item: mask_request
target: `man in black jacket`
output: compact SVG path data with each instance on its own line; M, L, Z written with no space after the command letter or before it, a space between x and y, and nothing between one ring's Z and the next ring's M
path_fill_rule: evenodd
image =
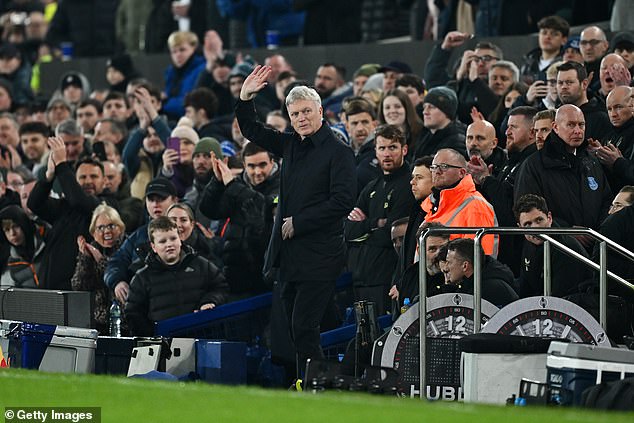
M542 85L546 83L546 71L550 65L560 59L562 47L567 43L570 27L569 23L561 17L556 15L543 17L537 24L539 30L538 37L539 47L527 53L521 66L521 75L522 81L530 85L537 81L542 81Z
M492 175L486 162L482 160L471 160L467 165L468 171L472 176L479 192L491 203L494 208L499 225L503 227L512 227L516 223L513 213L513 189L518 171L523 161L536 151L532 120L537 110L528 106L521 106L513 109L509 112L508 126L506 131L507 141L508 159L497 175ZM500 251L498 259L510 267L514 274L519 275L520 266L521 238L513 235L500 235Z
M614 131L612 135L603 146L599 142L592 143L591 147L596 149L595 154L601 163L606 167L611 187L615 192L625 185L634 185L634 115L630 105L631 87L620 86L613 89L607 97L606 105L610 121Z
M402 131L394 125L383 125L376 129L376 155L383 174L369 183L360 194L355 208L351 211L345 225L345 236L350 246L348 261L348 266L352 272L353 289L355 301L365 300L374 302L378 313L383 314L390 309L388 295L398 260L391 242L390 231L392 222L408 215L414 201L410 186L410 172L405 163L407 148L405 137Z
M51 152L49 156L45 179L37 182L30 195L27 203L32 212L52 225L47 240L42 263L39 272L40 288L71 290L71 278L73 274L78 249L76 240L79 235L89 236L88 230L93 211L99 203L107 199L112 204L112 197L101 197L104 185L104 172L102 164L91 159L79 160L75 172L68 160L64 140L60 137L52 137L47 141ZM54 179L58 181L64 194L64 199L55 199L50 197Z
M367 100L361 97L357 97L346 103L343 109L345 116L345 121L346 129L350 137L350 145L355 155L357 166L357 188L359 192L372 180L382 173L375 155L374 131L377 125L376 114L376 108Z
M129 294L125 309L127 319L131 334L137 336L150 336L154 334L153 322L197 311L213 309L224 302L227 288L224 277L217 267L207 260L194 254L191 250L182 248L176 224L166 216L160 216L148 224L148 235L153 253L149 254L145 260L147 265L139 270L131 281Z
M216 159L213 164L214 175L203 191L200 206L201 211L211 219L230 219L224 238L222 257L224 265L224 272L228 282L232 299L242 298L264 292L266 287L263 281L262 270L267 243L270 237L273 223L273 216L272 212L274 200L279 194L280 177L277 164L268 152L254 143L248 143L242 153L245 170L240 176L236 177L224 162Z
M270 67L257 66L244 82L236 108L236 116L244 136L283 159L281 170L280 197L264 269L278 265L282 299L288 316L298 359L298 369L303 368L307 359L324 357L320 345L320 322L334 293L336 279L342 270L345 262L345 245L343 237L343 220L354 206L356 187L355 162L351 149L338 141L323 120L323 111L319 94L314 90L304 86L292 88L285 100L294 133L282 133L267 128L258 121L252 99L266 86Z
M544 259L544 240L538 236L526 235L522 255L522 263L519 281L519 294L521 298L543 295ZM553 247L550 260L551 266L551 295L562 297L579 292L579 285L591 276L589 268L569 256L558 248ZM514 211L518 226L524 228L548 228L553 226L553 219L544 198L533 194L527 194L518 199L514 207ZM566 235L553 236L558 241L570 249L587 258L588 254L580 243L573 237Z
M460 292L473 294L474 288L474 241L466 238L459 238L451 241L447 244L446 266L448 283L442 287L443 292ZM490 256L482 254L482 265L481 288L482 298L490 302L497 307L502 307L518 299L518 295L512 287L513 279L513 274L509 268Z
M516 202L523 194L536 194L545 198L558 223L563 227L580 226L597 229L607 214L612 197L612 193L606 177L601 166L594 156L589 153L584 135L585 127L585 118L580 109L572 104L560 106L557 112L553 128L543 148L526 159L520 169L514 188L514 197Z
M416 158L428 155L433 155L439 150L445 148L451 148L461 153L467 158L465 146L465 126L460 122L456 120L456 114L458 107L458 100L455 93L450 89L446 87L435 87L429 91L424 100L423 107L423 116L424 126L428 129L420 139L416 141L416 147L415 156Z

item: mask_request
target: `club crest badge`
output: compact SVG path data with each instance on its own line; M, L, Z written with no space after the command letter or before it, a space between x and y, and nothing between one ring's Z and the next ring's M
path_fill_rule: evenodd
M588 178L587 176L588 184L589 188L593 191L597 190L599 185L598 184L598 183L594 177L589 176Z

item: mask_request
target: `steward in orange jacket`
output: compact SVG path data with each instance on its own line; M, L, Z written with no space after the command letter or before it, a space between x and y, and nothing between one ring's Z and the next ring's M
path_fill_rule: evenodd
M437 222L449 227L492 227L497 226L497 220L492 206L476 189L471 175L466 174L455 186L443 189L432 188L432 194L423 201L421 207L426 214L425 222ZM487 235L482 240L482 247L485 254L497 256L499 236L495 235ZM450 239L461 238L475 238L474 234L452 234Z

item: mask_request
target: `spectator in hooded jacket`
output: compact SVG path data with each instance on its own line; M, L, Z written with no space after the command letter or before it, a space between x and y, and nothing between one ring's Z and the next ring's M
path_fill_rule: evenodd
M10 246L10 252L7 264L0 280L0 287L35 288L39 286L38 272L43 255L45 241L43 228L35 224L21 207L17 205L11 205L0 210L0 220L2 227L0 238Z

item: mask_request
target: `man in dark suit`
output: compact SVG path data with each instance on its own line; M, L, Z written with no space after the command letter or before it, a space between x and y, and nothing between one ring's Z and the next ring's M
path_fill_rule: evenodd
M278 266L282 300L288 317L297 354L298 369L305 365L306 359L324 357L320 345L320 322L335 290L335 281L345 264L345 246L343 236L343 221L354 206L356 194L356 166L352 150L337 140L323 120L323 111L319 94L313 89L303 86L294 87L285 99L294 133L283 133L264 127L257 119L253 99L266 85L272 68L257 66L244 82L236 108L236 118L245 137L283 159L281 168L280 199L264 268Z

